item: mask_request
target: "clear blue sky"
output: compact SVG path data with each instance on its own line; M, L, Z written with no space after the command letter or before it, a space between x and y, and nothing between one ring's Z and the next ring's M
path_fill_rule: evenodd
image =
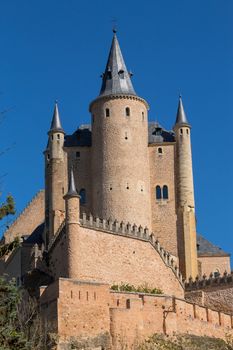
M227 251L233 252L232 226L233 208L233 137L233 0L227 0L146 0L142 1L132 0L105 1L49 0L31 1L21 0L0 0L0 110L12 108L1 122L1 149L12 148L1 157L1 188L4 196L10 191L16 199L17 211L20 212L35 193L44 186L43 180L44 170L42 153L47 141L47 133L51 120L54 100L58 99L63 127L67 133L71 133L79 124L89 122L88 103L98 95L101 81L100 76L104 69L112 36L112 19L117 18L118 36L128 69L134 71L133 84L138 94L146 99L150 105L150 120L158 119L165 128L171 129L174 123L179 92L181 93L188 118L192 125L192 137L198 231Z

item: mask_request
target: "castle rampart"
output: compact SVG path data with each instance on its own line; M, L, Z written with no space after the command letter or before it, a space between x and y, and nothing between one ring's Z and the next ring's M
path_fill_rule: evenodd
M132 293L109 291L109 285L61 278L56 282L41 291L41 306L42 312L52 324L51 330L57 331L59 342L58 349L69 349L72 343L78 350L88 345L90 348L115 349L122 350L126 344L133 349L135 345L151 335L158 333L170 335L183 333L187 334L205 335L224 339L227 334L233 335L232 315L216 311L190 303L182 299L164 295L150 295L142 293Z

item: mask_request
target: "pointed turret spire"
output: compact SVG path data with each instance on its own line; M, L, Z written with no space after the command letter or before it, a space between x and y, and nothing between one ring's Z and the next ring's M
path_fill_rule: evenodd
M58 131L59 132L63 132L64 134L64 131L61 125L61 123L59 115L58 106L57 102L56 100L55 104L53 116L52 122L51 123L50 132L54 132Z
M179 101L176 120L175 126L178 125L178 126L181 125L189 125L189 123L186 116L183 105L182 100L181 94L179 97Z
M74 168L71 168L69 180L69 184L68 191L65 196L64 198L67 197L80 197L77 192L75 184L73 169Z
M70 173L69 183L69 187L68 191L65 196L65 197L69 196L67 197L79 197L79 196L76 189L74 178L74 173L73 168L71 168Z
M105 71L102 76L103 80L100 92L100 96L104 96L114 94L125 94L136 95L131 80L132 73L128 72L121 51L118 40L116 35L116 31L114 28L113 33L114 33L110 50L106 67Z

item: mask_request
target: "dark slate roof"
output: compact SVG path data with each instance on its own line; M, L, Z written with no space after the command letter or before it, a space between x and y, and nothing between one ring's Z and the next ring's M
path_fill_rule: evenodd
M216 246L209 241L201 235L199 233L197 236L198 255L199 257L204 256L230 256L230 254L222 250L220 247Z
M85 147L90 147L92 142L91 141L91 126L89 125L82 125L71 135L66 135L65 137L65 141L64 146L67 147L82 147L87 146Z
M90 147L92 143L91 126L92 125L86 124L85 125L81 125L72 135L65 135L65 142L64 146L67 147ZM162 142L175 142L175 135L173 131L168 131L166 130L160 125L156 122L149 122L148 125L148 142L151 144L158 142L156 136L156 128L158 125L162 129L161 134L162 138Z
M79 196L76 190L75 182L74 177L73 168L71 168L69 182L69 186L68 191L64 198L73 197L79 197Z
M64 131L61 124L58 108L57 101L55 104L53 116L50 129L50 132L55 132L59 131L60 132L64 132Z
M129 73L126 67L121 51L117 37L115 32L114 34L106 66L105 71L102 76L102 84L99 96L103 96L115 94L125 94L136 95L131 80L131 73Z
M42 236L43 238L44 227L44 223L43 223L39 225L25 241L25 243L34 244L42 244L44 242Z
M181 96L179 97L179 101L177 113L175 125L179 126L184 125L189 125L184 109Z
M148 125L148 131L149 141L148 139L149 144L156 143L157 141L156 132L156 128L159 126L162 130L161 129L161 134L163 141L161 142L174 142L175 140L174 132L172 131L168 131L166 130L160 125L156 122L149 122Z

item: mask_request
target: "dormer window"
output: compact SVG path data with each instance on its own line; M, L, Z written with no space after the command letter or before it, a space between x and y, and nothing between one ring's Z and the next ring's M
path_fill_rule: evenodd
M109 66L106 74L106 76L108 80L112 79L112 73L110 68Z
M120 78L120 79L124 79L124 70L119 70L118 74Z

